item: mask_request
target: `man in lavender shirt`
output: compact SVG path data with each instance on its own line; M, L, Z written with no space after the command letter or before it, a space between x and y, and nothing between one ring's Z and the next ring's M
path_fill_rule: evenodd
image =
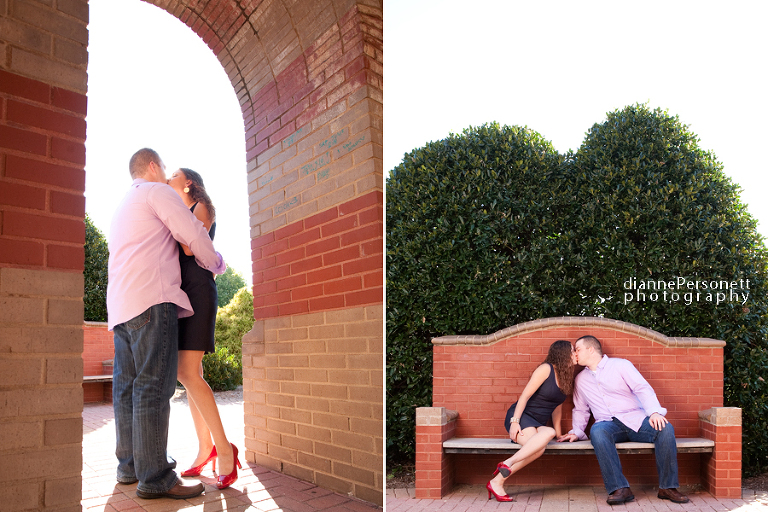
M137 495L142 498L191 498L202 493L203 485L184 485L174 470L177 463L166 455L170 407L169 401L175 390L178 356L178 318L193 315L189 299L182 290L177 241L190 247L200 265L220 275L227 266L214 248L205 228L166 182L165 167L156 151L146 148L134 154L128 167L134 182L114 213L109 236L109 279L107 292L108 326L114 333L115 356L113 374L113 400L116 430L117 481L126 484L138 482Z
M661 406L653 389L632 364L624 359L603 356L601 343L593 336L585 336L576 341L575 350L578 364L586 367L576 376L574 390L573 429L557 441L587 440L585 432L591 411L595 421L590 431L591 440L598 460L606 489L609 494L607 502L612 505L632 501L634 497L623 474L615 442L654 442L659 484L658 497L678 503L687 503L689 499L677 490L678 482L677 450L673 427L665 417L667 410Z

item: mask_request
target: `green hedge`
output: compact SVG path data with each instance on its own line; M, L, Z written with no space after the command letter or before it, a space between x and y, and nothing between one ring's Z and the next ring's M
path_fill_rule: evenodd
M768 389L762 377L766 370L766 248L738 195L739 189L725 175L715 157L699 148L697 138L675 116L637 104L608 114L607 120L592 127L578 151L560 156L542 136L530 129L487 124L414 150L392 171L387 183L387 451L390 460L414 457L414 407L431 405L431 337L442 335L490 332L532 319L570 315L603 316L642 325L672 336L708 337L726 340L725 403L743 408L744 428L743 462L746 475L765 467L768 454ZM624 283L630 280L667 280L679 277L692 281L750 280L748 303L714 303L701 296L687 304L685 300L626 301Z
M86 213L85 222L85 233L84 292L84 319L88 321L107 322L106 294L108 281L108 263L109 253L106 239L99 229L94 224Z
M242 384L242 337L253 327L253 294L244 286L234 296L228 305L218 310L215 331L216 352L203 356L204 377L213 390L231 390Z

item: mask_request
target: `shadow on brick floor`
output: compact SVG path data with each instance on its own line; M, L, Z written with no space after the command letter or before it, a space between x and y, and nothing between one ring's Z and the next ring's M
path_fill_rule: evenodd
M269 512L280 510L288 512L311 512L320 510L342 512L380 512L381 507L327 490L310 483L249 463L244 464L238 480L231 488L220 491L215 486L216 478L209 464L199 479L187 479L192 482L200 480L205 486L204 495L188 500L176 500L166 499L146 500L136 497L136 484L128 485L117 484L115 478L117 463L114 453L115 439L113 408L111 404L85 404L83 414L83 477L82 506L83 512L134 512L143 511L162 512L180 510L198 510L208 512L249 510ZM179 471L189 466L197 453L196 439L185 395L181 389L172 400L168 451L177 461ZM242 452L244 433L242 391L215 393L219 409L229 440L241 448L240 463L246 462Z

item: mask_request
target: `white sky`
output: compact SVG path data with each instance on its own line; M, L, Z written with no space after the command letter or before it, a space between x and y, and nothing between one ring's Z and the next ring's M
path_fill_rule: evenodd
M99 229L107 235L114 210L132 182L127 168L129 159L136 150L146 146L157 150L167 167L167 176L180 167L190 168L200 173L217 211L217 229L214 244L227 263L251 282L251 263L245 147L242 116L234 90L215 55L194 32L167 12L139 0L90 0L87 139L86 144L86 211Z
M762 150L768 139L768 83L766 67L768 60L768 2L755 0L730 2L677 0L650 1L538 0L384 0L385 26L384 167L387 173L402 161L404 153L467 128L498 120L499 124L529 126L551 141L558 151L577 150L591 125L604 121L606 113L639 102L667 110L700 137L699 147L713 152L724 167L724 172L743 188L742 197L763 235L768 236L768 201L764 200L767 169Z
M651 1L539 0L384 0L385 26L384 167L388 173L406 152L465 128L489 122L527 126L541 133L561 152L578 149L587 130L609 112L641 101L670 111L700 137L700 147L714 152L728 176L743 187L742 197L762 233L768 236L768 201L764 201L766 165L760 150L768 138L768 82L765 64L768 60L767 2L755 0L725 2L680 0ZM131 183L126 164L136 150L147 145L157 150L171 171L183 166L199 171L218 210L216 246L227 262L251 281L250 236L242 117L233 88L213 53L191 30L167 12L138 0L90 0L86 210L106 235L115 206Z

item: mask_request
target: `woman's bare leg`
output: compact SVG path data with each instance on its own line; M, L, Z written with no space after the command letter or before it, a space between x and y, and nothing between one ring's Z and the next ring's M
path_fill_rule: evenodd
M226 436L212 390L203 377L202 370L202 363L203 351L179 350L178 379L186 389L198 439L199 447L198 457L193 465L197 465L207 458L212 448L210 444L212 438L217 450L219 474L229 474L234 468L234 456L232 448Z
M510 476L518 471L541 456L544 452L548 443L555 437L555 430L550 427L528 427L521 432L517 439L518 444L522 446L513 456L504 461L511 471ZM508 477L504 477L500 472L491 480L491 486L496 493L501 495L505 494L504 487L504 483Z

